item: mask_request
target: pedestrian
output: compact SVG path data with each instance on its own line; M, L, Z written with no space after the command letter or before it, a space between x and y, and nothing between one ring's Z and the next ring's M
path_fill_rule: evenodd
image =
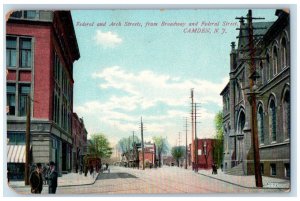
M31 172L30 179L31 193L36 194L41 194L43 187L42 169L42 167L41 163L37 163L36 166L35 170Z
M50 194L54 194L56 193L57 185L58 174L56 170L55 169L55 164L52 160L50 163L50 170L49 174L48 174L46 179L48 180L48 193Z

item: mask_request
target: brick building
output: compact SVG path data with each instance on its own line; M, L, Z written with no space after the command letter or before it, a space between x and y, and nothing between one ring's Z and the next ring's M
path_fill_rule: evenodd
M217 140L215 139L198 139L198 145L197 143L198 149L198 165L197 163L198 169L211 169L214 162L214 157L215 145ZM193 161L192 165L192 169L196 169L196 165ZM195 153L190 153L192 154L188 156L194 155L195 157ZM191 144L188 146L191 147Z
M26 110L27 96L30 95L31 99L31 163L47 163L51 160L55 162L59 173L71 170L72 136L73 88L73 64L80 56L76 36L74 30L71 14L69 11L37 11L30 10L26 11L16 11L11 14L6 24L6 66L8 71L7 78L7 105L9 109L7 116L8 160L7 161L12 173L17 172L23 172L24 168L25 156L23 149L25 145Z
M80 167L83 167L83 158L86 154L87 148L87 131L85 127L83 119L78 117L79 116L75 113L73 113L72 118L72 135L73 141L72 146L73 144L72 151L72 168L74 172L78 172L79 169L80 171Z
M156 163L156 147L154 143L150 143L150 142L148 143L144 143L144 156L145 166L146 164L145 168L147 165L148 164L154 166ZM138 150L139 155L139 159L140 167L142 167L142 150L140 147Z
M260 158L262 175L283 178L290 178L290 34L289 13L282 10L276 10L277 20L274 22L254 22L253 27L258 29L254 29L254 34L263 36L255 43L256 54L255 56L263 59L257 59L255 63L256 71L260 77L255 81L257 96L256 104L258 132ZM251 132L251 106L248 100L249 87L249 63L241 60L244 56L243 50L249 42L247 37L240 37L236 49L233 41L230 56L230 80L221 93L223 100L224 150L224 160L223 164L225 172L229 174L251 175L254 174L253 146ZM239 36L248 36L247 24L241 19Z

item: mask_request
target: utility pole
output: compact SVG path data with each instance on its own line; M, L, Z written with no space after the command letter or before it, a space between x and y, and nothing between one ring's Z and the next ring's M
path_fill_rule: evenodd
M142 169L144 170L145 169L144 164L144 147L143 132L143 125L142 116L141 119L141 139L142 153Z
M29 93L27 96L26 120L26 142L25 165L25 185L29 185L29 177L30 155L30 134L31 116L31 99Z
M181 136L181 132L179 132L178 135L178 146L180 146L181 142L180 136L181 138L180 134Z
M198 172L198 144L197 131L197 127L196 123L197 121L197 117L196 113L197 115L197 110L196 103L193 104L195 104L194 108L195 106L194 110L195 108L194 116L195 120L194 124L195 122L195 171Z
M186 157L185 169L187 169L188 153L187 142L187 117L186 119L185 129L186 135L186 155L185 153Z
M195 164L195 155L193 154L194 152L194 90L192 87L191 92L191 128L192 126L191 133L192 137L191 152L192 167L194 170Z
M133 161L132 164L133 162L132 166L134 169L135 165L134 164L136 159L134 153L135 153L134 150L135 145L134 138L134 130L133 133L133 137L132 135L133 139L132 142L133 140L132 145L132 159Z
M248 30L248 36L241 36L244 37L248 37L249 42L248 47L249 45L249 49L245 49L244 51L246 52L250 51L250 58L243 59L246 60L250 60L250 68L249 85L249 89L250 93L248 93L250 99L249 101L251 105L251 131L253 147L254 161L255 179L256 183L256 187L263 187L262 178L260 167L260 163L259 144L258 139L257 122L256 101L256 93L254 88L255 82L255 81L259 76L257 72L256 71L255 60L259 59L261 60L264 58L256 58L255 56L254 37L259 37L262 35L254 35L253 30L258 28L254 28L252 20L255 19L265 19L263 18L258 18L252 17L252 10L248 10L248 14L246 18L247 19L247 23L248 27L245 29ZM235 18L238 19L242 19L240 20L246 19L243 17L239 18Z
M254 79L250 79L250 90L251 96L252 120L251 118L252 127L251 131L252 135L254 154L255 173L256 185L257 187L261 187L263 186L262 181L262 177L260 167L260 162L259 145L258 141L257 124L256 102L256 97L255 93L253 89L254 83ZM254 75L256 71L255 63L254 56L255 58L255 53L253 39L253 31L252 14L252 10L249 10L248 13L247 19L249 31L249 44L251 61L250 66L250 75Z

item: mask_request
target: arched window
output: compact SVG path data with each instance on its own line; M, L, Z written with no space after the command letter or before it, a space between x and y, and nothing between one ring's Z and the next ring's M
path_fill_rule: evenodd
M278 53L277 48L275 45L273 48L273 71L274 75L276 75L278 71Z
M257 123L258 132L260 143L260 144L264 144L264 126L263 113L263 109L261 105L260 105L258 109L258 113L257 117L258 125Z
M266 56L266 76L267 80L270 80L271 79L272 69L270 65L270 57L268 53Z
M289 139L290 137L290 94L289 90L287 90L284 95L283 100L283 130L285 139Z
M287 65L287 56L288 58L287 53L287 44L286 39L287 38L283 37L281 43L281 60L282 68L285 68Z
M270 101L269 108L269 131L271 139L271 142L275 142L276 140L276 110L275 101L273 99Z
M264 72L263 65L262 60L259 65L260 67L260 75L261 79L260 77L261 80L261 84L264 84L265 80L264 76Z

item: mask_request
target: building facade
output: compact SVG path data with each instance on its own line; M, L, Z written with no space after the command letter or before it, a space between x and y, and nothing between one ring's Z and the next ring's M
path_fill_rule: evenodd
M198 156L197 157L198 160L197 165L194 161L192 164L192 169L194 170L197 166L198 168L199 169L211 169L213 164L214 162L215 164L214 157L215 147L217 140L215 139L198 139L198 145L197 143L198 153L197 151ZM190 157L191 155L195 156L196 153L193 153L188 156ZM191 144L188 146L191 147ZM196 158L196 157L193 158L197 159ZM190 158L189 161L191 160ZM196 144L195 142L194 144Z
M247 56L247 46L249 43L247 36L249 36L248 29L248 24L241 20L238 44L236 48L234 41L231 46L230 61L230 80L221 93L223 100L223 117L224 139L224 160L223 165L224 169L228 174L245 175L250 175L254 174L253 147L251 131L251 122L252 118L251 111L252 107L256 107L257 123L257 131L259 142L260 164L262 175L283 178L290 178L290 32L289 13L282 10L276 10L277 20L274 22L253 22L254 31L254 35L261 36L255 43L255 61L256 71L259 76L255 82L256 105L252 106L249 101L249 78L250 74L249 67L250 63L243 59Z
M144 143L144 155L145 167L154 167L156 164L156 148L155 143L150 143L149 141L148 143ZM140 167L142 167L142 161L143 163L142 156L142 150L140 147L138 150L139 155L139 159Z
M6 67L8 72L7 77L7 105L9 109L7 116L8 160L8 167L14 169L18 166L24 168L24 160L14 161L14 158L25 158L24 152L17 152L12 149L18 149L25 145L26 115L29 111L31 116L31 127L30 131L31 145L31 163L41 163L45 164L54 161L59 172L71 170L72 138L73 89L73 64L80 56L78 46L70 11L16 11L11 14L6 24ZM31 110L27 111L26 106L28 102L27 97L29 94Z
M83 158L86 154L87 148L86 150L87 144L87 131L85 127L83 119L78 117L79 116L75 113L73 113L72 118L72 146L73 144L72 151L72 170L77 173L81 168L84 164Z

